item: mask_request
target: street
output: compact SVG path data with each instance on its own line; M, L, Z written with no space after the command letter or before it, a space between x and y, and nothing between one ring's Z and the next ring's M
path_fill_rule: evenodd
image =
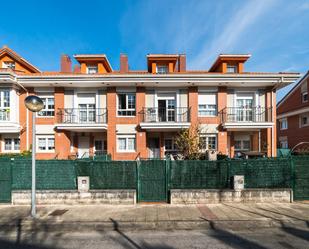
M19 234L18 236L12 234L0 236L0 248L7 249L27 248L42 249L48 248L52 249L56 248L77 249L92 249L103 248L116 249L120 248L139 249L143 248L156 249L154 248L163 249L205 248L214 249L224 248L251 249L275 249L279 248L290 249L294 248L299 249L309 249L309 228L290 227L288 228L274 228L240 231L231 231L219 229L214 230L186 231L127 231L89 232L81 233L77 232L63 233L48 232L30 233Z

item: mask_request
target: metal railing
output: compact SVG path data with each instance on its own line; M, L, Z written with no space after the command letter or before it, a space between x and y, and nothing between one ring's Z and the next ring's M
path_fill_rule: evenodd
M105 108L65 108L63 109L58 109L57 116L57 122L59 123L72 124L78 124L97 123L102 123L102 124L107 122L107 109Z
M220 112L221 122L221 123L232 122L230 123L245 122L272 122L272 107L268 108L262 107L226 107Z
M150 123L165 122L190 122L190 108L185 107L171 108L158 108L152 107L150 108L143 108L143 110L141 114L142 116L142 122Z
M10 119L10 109L6 108L0 108L0 121L9 121Z

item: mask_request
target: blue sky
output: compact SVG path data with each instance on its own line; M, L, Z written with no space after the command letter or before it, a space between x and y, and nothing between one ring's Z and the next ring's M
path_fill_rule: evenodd
M114 69L119 69L119 53L128 53L130 69L146 69L146 53L187 53L187 67L191 69L208 69L219 53L250 53L253 57L246 63L246 70L268 72L289 71L305 73L309 68L309 0L199 0L179 0L101 1L97 0L85 1L77 0L29 1L21 1L15 0L14 5L9 1L5 1L0 5L2 10L0 28L0 45L6 44L42 70L47 71L59 70L59 59L61 54L92 53L106 53ZM291 86L278 92L279 100Z

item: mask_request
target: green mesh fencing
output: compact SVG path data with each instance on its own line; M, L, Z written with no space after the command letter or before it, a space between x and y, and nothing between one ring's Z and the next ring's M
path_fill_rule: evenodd
M261 159L239 160L231 160L229 164L229 176L238 175L244 175L245 181L245 188L286 188L291 187L291 170L290 163L289 159L279 158L272 158L268 159Z
M62 190L60 189L66 190L75 189L77 188L76 181L76 176L74 164L72 161L66 160L36 160L36 185L37 189L42 190ZM19 160L15 159L12 164L12 190L24 190L31 189L31 160L23 159Z
M222 163L221 167L216 161L170 161L170 180L169 185L171 189L212 189L223 188L226 186L227 172L227 164Z
M88 162L84 161L76 161L76 170L78 176L89 176L90 180L90 189L136 189L136 161L92 161Z
M309 156L293 156L292 159L293 165L292 165L294 173L293 185L294 193L294 199L299 200L309 199Z

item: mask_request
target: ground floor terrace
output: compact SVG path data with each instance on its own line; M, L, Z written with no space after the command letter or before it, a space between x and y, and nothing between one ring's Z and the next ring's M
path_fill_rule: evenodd
M116 126L112 129L101 129L81 127L70 129L53 129L52 132L47 133L47 126L43 130L42 125L37 128L36 142L37 156L40 159L63 159L86 158L95 155L110 154L113 160L133 160L147 158L162 158L172 154L175 158L182 154L178 150L176 143L176 137L181 129L161 130L145 130L128 125ZM275 134L273 134L271 128L257 129L230 129L220 130L220 127L206 126L206 129L202 130L201 137L203 153L212 150L232 158L242 155L255 155L276 156L276 151ZM27 150L31 150L31 136L27 136L23 133L2 133L0 136L0 153L19 153Z

